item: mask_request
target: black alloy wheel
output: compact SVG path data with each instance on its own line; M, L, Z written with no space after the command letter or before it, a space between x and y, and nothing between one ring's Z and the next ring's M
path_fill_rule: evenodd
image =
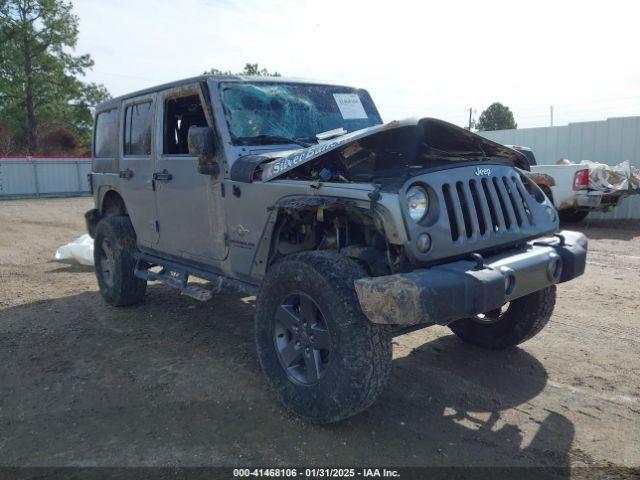
M135 232L128 216L111 216L102 218L97 225L94 240L94 260L96 276L101 295L108 304L115 306L133 305L142 301L146 290L147 282L135 276L137 244Z
M104 238L98 248L96 253L100 258L99 262L97 262L99 266L99 275L101 275L103 281L107 287L112 288L114 287L115 261L113 248L111 242L108 238Z
M302 385L311 385L317 382L324 374L329 364L331 348L331 339L325 318L319 307L311 297L301 291L288 295L280 304L276 312L273 330L273 338L278 358L282 366L291 380Z
M255 334L258 358L266 378L284 406L307 421L318 424L332 423L355 415L370 406L382 391L390 375L392 359L392 344L388 329L372 323L362 313L354 286L354 281L367 275L359 264L339 253L328 251L310 251L288 255L274 262L265 275L257 299Z

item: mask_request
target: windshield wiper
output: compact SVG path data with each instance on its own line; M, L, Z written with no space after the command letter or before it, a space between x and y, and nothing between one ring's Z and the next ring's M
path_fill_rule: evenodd
M318 133L314 136L319 140L321 141L323 140L327 140L341 136L342 136L348 133L346 129L345 129L341 127L327 131Z
M312 144L296 138L290 138L282 136L273 135L265 134L259 134L261 135L239 137L235 137L234 140L241 144L246 145L256 144L261 145L267 145L272 143L283 144L296 144L302 146L306 148L311 146Z

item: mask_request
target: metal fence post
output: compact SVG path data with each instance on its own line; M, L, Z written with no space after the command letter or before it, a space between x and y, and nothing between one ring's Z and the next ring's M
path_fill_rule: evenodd
M40 196L40 191L38 175L36 162L32 159L31 158L31 162L33 166L34 180L35 190L35 194L36 196Z
M76 173L76 178L78 187L77 190L78 193L82 193L83 191L82 185L80 168L79 161L75 159Z

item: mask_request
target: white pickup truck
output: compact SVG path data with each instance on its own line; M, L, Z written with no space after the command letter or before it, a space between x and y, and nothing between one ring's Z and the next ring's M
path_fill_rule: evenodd
M582 221L590 211L605 211L617 204L621 197L620 195L607 194L602 191L589 188L589 168L582 164L571 163L555 165L538 165L533 152L531 148L517 145L505 145L520 152L528 158L532 173L544 174L550 176L554 181L555 185L539 184L540 187L550 199L558 211L561 221L568 223L576 223Z

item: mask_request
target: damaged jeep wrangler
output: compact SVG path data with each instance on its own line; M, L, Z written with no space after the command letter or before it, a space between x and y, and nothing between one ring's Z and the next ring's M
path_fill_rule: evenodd
M91 183L96 206L86 214L88 231L95 240L95 267L100 293L114 307L142 302L148 281L159 281L179 289L184 294L205 301L229 287L257 296L255 335L259 360L266 378L286 407L311 423L337 422L371 406L389 379L392 360L392 337L432 325L446 325L463 341L489 349L511 348L535 336L551 318L556 296L556 285L583 274L588 240L580 233L559 230L557 210L528 176L529 164L522 154L443 121L425 118L384 123L367 91L344 86L268 77L204 76L168 84L107 101L96 108ZM192 276L209 282L191 283Z

